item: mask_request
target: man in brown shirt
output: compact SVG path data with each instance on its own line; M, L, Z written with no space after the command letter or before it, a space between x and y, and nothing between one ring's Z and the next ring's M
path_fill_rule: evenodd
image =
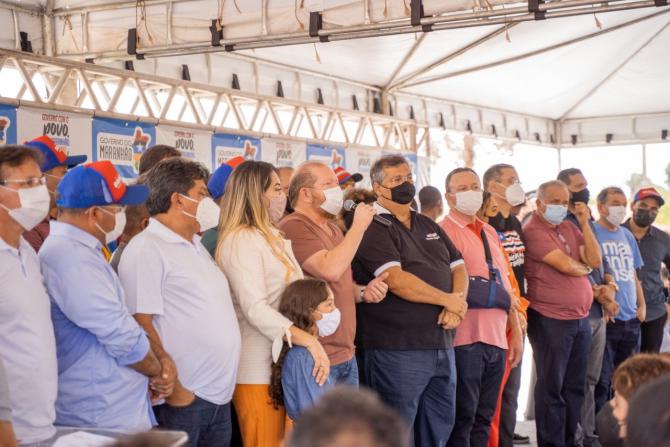
M356 207L352 226L345 237L333 220L342 208L343 196L335 173L327 165L314 161L308 161L300 166L293 175L289 188L289 201L295 212L281 220L278 227L292 243L293 252L306 275L322 279L328 282L334 294L335 302L341 313L341 322L335 334L323 339L322 343L331 361L331 378L334 382L358 385L358 367L356 362L354 341L356 329L355 303L362 301L373 303L381 301L385 297L388 287L384 281L387 276L381 275L364 287L354 283L351 267L351 263L367 228L372 222L375 212L370 205L360 204Z

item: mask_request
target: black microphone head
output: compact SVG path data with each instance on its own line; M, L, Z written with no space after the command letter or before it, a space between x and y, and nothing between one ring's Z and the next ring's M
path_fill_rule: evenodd
M353 200L349 199L344 202L343 207L345 211L353 211L355 208L357 204Z

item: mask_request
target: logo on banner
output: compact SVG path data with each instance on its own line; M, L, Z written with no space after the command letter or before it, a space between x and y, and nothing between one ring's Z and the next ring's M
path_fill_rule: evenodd
M6 116L0 116L0 144L5 144L7 140L7 132L9 129L11 125L11 120Z
M243 147L234 147L216 146L216 155L215 166L219 166L234 157L241 156L246 160L254 160L258 151L258 146L253 144L251 140L244 140Z
M121 135L114 133L101 132L97 134L98 158L110 160L113 164L129 166L133 167L136 172L139 168L139 161L151 140L151 136L143 131L140 127L136 127L133 136Z
M184 131L174 131L175 144L175 148L179 150L184 157L194 159L195 157L195 148L194 135L192 132Z
M57 148L68 154L71 146L70 142L69 125L69 116L60 114L42 113L41 118L43 125L42 135L49 136L54 142Z
M142 127L135 127L134 138L132 142L133 158L133 164L135 169L139 171L139 162L142 155L146 150L151 140L151 136L143 132Z
M366 173L370 171L373 161L369 153L365 151L359 151L357 154L357 172L362 173Z

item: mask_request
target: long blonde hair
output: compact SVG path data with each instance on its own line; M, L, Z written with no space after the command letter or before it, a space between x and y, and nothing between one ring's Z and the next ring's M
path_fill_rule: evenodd
M246 161L235 168L226 184L220 217L218 242L216 252L216 260L220 263L222 247L226 238L234 235L241 230L257 230L269 245L273 254L286 268L286 282L295 271L297 270L285 250L284 240L271 223L269 213L263 201L265 191L270 187L272 180L272 173L276 171L271 164L260 161Z

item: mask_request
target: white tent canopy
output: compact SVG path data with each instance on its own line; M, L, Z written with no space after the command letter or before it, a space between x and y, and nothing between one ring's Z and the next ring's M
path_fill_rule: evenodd
M128 29L138 29L137 52L146 58L134 61L136 71L178 78L185 63L194 81L229 87L233 73L238 75L241 89L275 96L279 80L287 98L316 102L316 88L320 88L326 104L351 109L354 94L364 109L372 110L374 97L379 99L383 109L387 101L396 116L451 128L507 137L535 135L541 143L557 145L660 141L663 130L670 128L670 6L658 6L666 2L617 0L608 2L562 0L539 5L547 20L534 20L528 3L497 0L424 0L422 25L411 25L412 4L422 3L410 0L150 0L141 2L64 0L0 2L0 19L7 24L0 31L0 46L13 49L18 43L17 30L28 32L34 51L119 67L136 56L128 55ZM310 13L322 13L323 30L309 37ZM222 30L221 46L213 47L210 26L218 17ZM428 21L434 25L433 32L420 32Z

